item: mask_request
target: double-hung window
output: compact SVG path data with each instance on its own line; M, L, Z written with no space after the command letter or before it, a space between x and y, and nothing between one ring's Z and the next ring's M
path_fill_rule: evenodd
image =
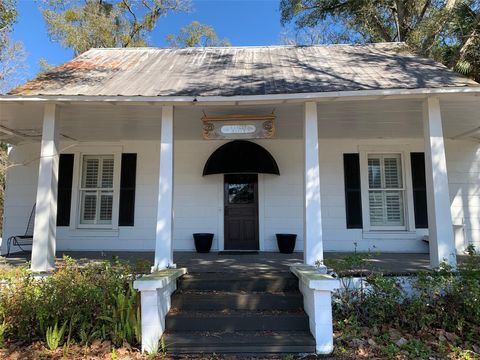
M82 164L80 194L81 207L80 208L80 225L112 225L113 204L114 194L114 155L83 155Z
M402 155L393 153L391 154L367 154L368 170L368 207L371 229L380 229L403 230L406 228L404 202L405 204L405 188L402 171Z

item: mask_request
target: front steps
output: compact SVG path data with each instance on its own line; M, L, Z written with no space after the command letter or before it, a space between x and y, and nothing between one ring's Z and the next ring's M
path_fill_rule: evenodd
M244 353L315 353L315 341L310 332L308 316L303 310L303 298L298 289L298 280L293 274L286 272L271 272L265 273L243 272L231 273L188 273L178 280L178 289L172 296L172 307L166 318L166 331L164 335L164 342L168 353L176 354L185 353Z

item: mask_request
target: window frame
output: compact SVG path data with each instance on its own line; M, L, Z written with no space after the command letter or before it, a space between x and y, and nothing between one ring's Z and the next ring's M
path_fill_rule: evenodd
M361 190L363 225L363 232L407 232L415 231L413 200L410 157L410 148L406 145L379 145L375 146L359 146L360 164ZM372 226L370 220L369 194L368 159L368 155L387 155L389 154L396 154L400 155L402 178L402 183L403 187L398 189L403 191L403 198L404 226Z
M79 189L80 195L80 212L79 225L106 225L111 226L113 222L113 213L114 181L115 159L113 154L103 154L93 155L85 154L82 155L81 174L82 179L81 180ZM97 187L88 187L83 185L86 174L84 173L85 169L85 158L98 159ZM112 195L112 219L108 222L104 222L100 219L101 205L102 193L107 193ZM96 198L95 207L95 219L90 222L83 219L83 208L85 205L85 195L88 193L94 193ZM103 179L104 159L109 159L113 160L112 185L111 187L98 187L98 182Z
M72 194L70 230L90 230L118 230L119 203L120 193L120 174L121 162L122 146L95 145L93 143L90 147L76 147L74 161L74 177L73 181L74 187ZM113 156L114 162L113 191L112 214L112 220L111 224L81 224L82 188L82 180L83 162L84 156Z

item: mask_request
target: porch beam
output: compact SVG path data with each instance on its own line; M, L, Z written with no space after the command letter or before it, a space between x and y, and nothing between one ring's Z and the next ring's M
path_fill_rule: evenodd
M53 270L55 266L56 236L57 199L58 177L59 152L58 135L58 122L55 115L56 109L56 105L52 104L46 104L44 108L44 112L39 164L39 173L37 187L35 218L32 249L31 270L37 272L45 272Z
M315 102L306 102L304 112L304 204L304 263L308 265L315 265L316 261L323 263L323 240L321 210L320 179L319 156L318 123L317 106Z
M439 97L429 97L424 101L423 108L423 119L425 150L425 157L427 198L429 237L430 263L432 267L438 267L442 262L446 262L455 268L456 264L456 254L451 211L446 160L440 104Z
M161 105L179 106L182 105L224 105L228 103L232 104L239 103L243 104L246 102L260 104L264 102L271 105L273 100L277 103L289 102L300 103L318 101L330 101L332 98L339 101L364 100L368 100L382 98L397 99L408 98L424 98L428 96L438 96L451 99L452 96L480 96L480 89L476 86L463 86L459 87L422 88L414 89L393 89L338 91L294 94L245 95L229 96L119 96L104 95L102 96L94 95L61 95L57 96L45 95L33 95L29 96L21 95L0 95L0 103L7 102L70 102L74 103L89 102L97 103L108 102L121 102L134 105L154 103Z
M158 270L173 266L173 248L172 244L173 238L173 145L173 106L162 106L160 156L158 196L156 233L155 256L154 269Z

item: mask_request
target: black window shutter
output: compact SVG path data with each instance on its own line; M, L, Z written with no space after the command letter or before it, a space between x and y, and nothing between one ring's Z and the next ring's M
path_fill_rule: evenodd
M119 226L134 226L135 198L136 176L137 154L133 153L122 153L121 168L120 195L119 216Z
M418 152L413 152L410 154L411 158L411 166L413 193L414 206L415 220L415 224L416 228L428 228L427 199L426 189L425 166L425 158L424 153Z
M356 228L359 229L363 228L362 211L360 177L360 168L359 153L352 153L350 154L344 154L344 170L346 211L346 218L347 228L352 229Z
M72 185L73 176L74 158L74 154L60 154L59 162L58 181L57 210L57 226L70 226L70 213L71 205Z

